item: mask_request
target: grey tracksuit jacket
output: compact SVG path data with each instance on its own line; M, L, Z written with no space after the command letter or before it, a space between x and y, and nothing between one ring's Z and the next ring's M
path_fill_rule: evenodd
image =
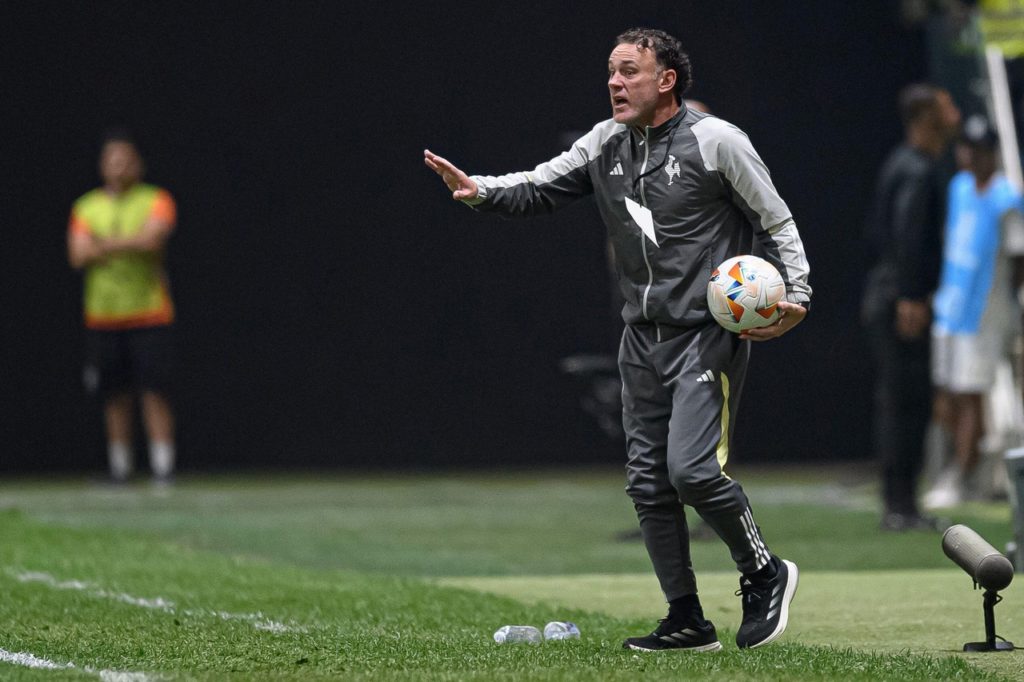
M719 118L683 108L672 119L655 128L635 129L609 119L596 125L567 151L530 171L497 176L472 176L479 188L479 196L468 203L481 211L491 211L510 216L551 212L587 194L594 194L614 249L619 285L626 302L622 317L629 324L655 323L679 327L701 326L712 320L706 301L706 286L713 268L731 256L757 252L775 265L785 280L789 302L809 302L808 267L801 240L788 208L777 193L766 168L743 132ZM658 245L645 236L626 208L626 197L651 210Z

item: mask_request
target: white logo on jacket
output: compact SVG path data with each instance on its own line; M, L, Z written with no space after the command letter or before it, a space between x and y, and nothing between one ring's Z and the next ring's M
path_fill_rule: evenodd
M669 160L665 167L665 171L669 178L668 185L672 185L674 179L680 177L681 172L678 160L673 155L669 155Z

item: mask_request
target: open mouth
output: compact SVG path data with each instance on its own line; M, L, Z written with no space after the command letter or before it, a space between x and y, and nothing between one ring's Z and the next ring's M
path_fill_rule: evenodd
M612 99L613 107L617 107L624 106L628 103L628 99L624 96L613 96Z

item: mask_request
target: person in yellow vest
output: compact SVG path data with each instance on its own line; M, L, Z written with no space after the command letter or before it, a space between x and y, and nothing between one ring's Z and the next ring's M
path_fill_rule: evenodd
M134 465L132 424L136 394L140 397L143 420L148 438L151 470L156 483L170 483L175 466L174 417L169 397L173 367L171 327L175 317L164 266L165 245L176 224L176 205L167 190L141 182L144 166L136 144L127 132L109 132L102 144L98 168L104 185L83 195L72 206L67 241L70 266L84 272L84 316L87 358L84 376L87 391L103 399L110 476L118 483L130 478Z

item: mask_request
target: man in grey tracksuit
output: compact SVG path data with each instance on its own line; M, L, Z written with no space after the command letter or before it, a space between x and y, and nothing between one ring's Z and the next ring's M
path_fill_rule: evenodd
M783 335L803 319L809 306L808 265L792 215L772 184L769 173L743 132L721 119L686 108L681 97L690 81L690 62L676 39L658 30L633 29L619 36L609 59L609 85L614 117L598 124L566 152L530 171L498 176L468 176L446 160L426 150L425 163L442 177L457 199L479 210L519 216L552 211L588 194L595 196L614 249L618 281L626 301L619 365L623 381L623 421L628 445L627 488L637 511L644 540L670 611L651 635L627 639L624 646L641 650L684 649L704 651L722 648L713 625L703 617L691 564L684 504L692 506L727 544L739 570L744 617L736 638L740 648L763 645L783 634L798 578L796 566L769 553L741 486L724 473L751 342ZM734 335L715 323L706 304L706 287L713 268L729 257L753 252L755 247L778 268L786 284L786 300L778 304L783 315L775 325Z

